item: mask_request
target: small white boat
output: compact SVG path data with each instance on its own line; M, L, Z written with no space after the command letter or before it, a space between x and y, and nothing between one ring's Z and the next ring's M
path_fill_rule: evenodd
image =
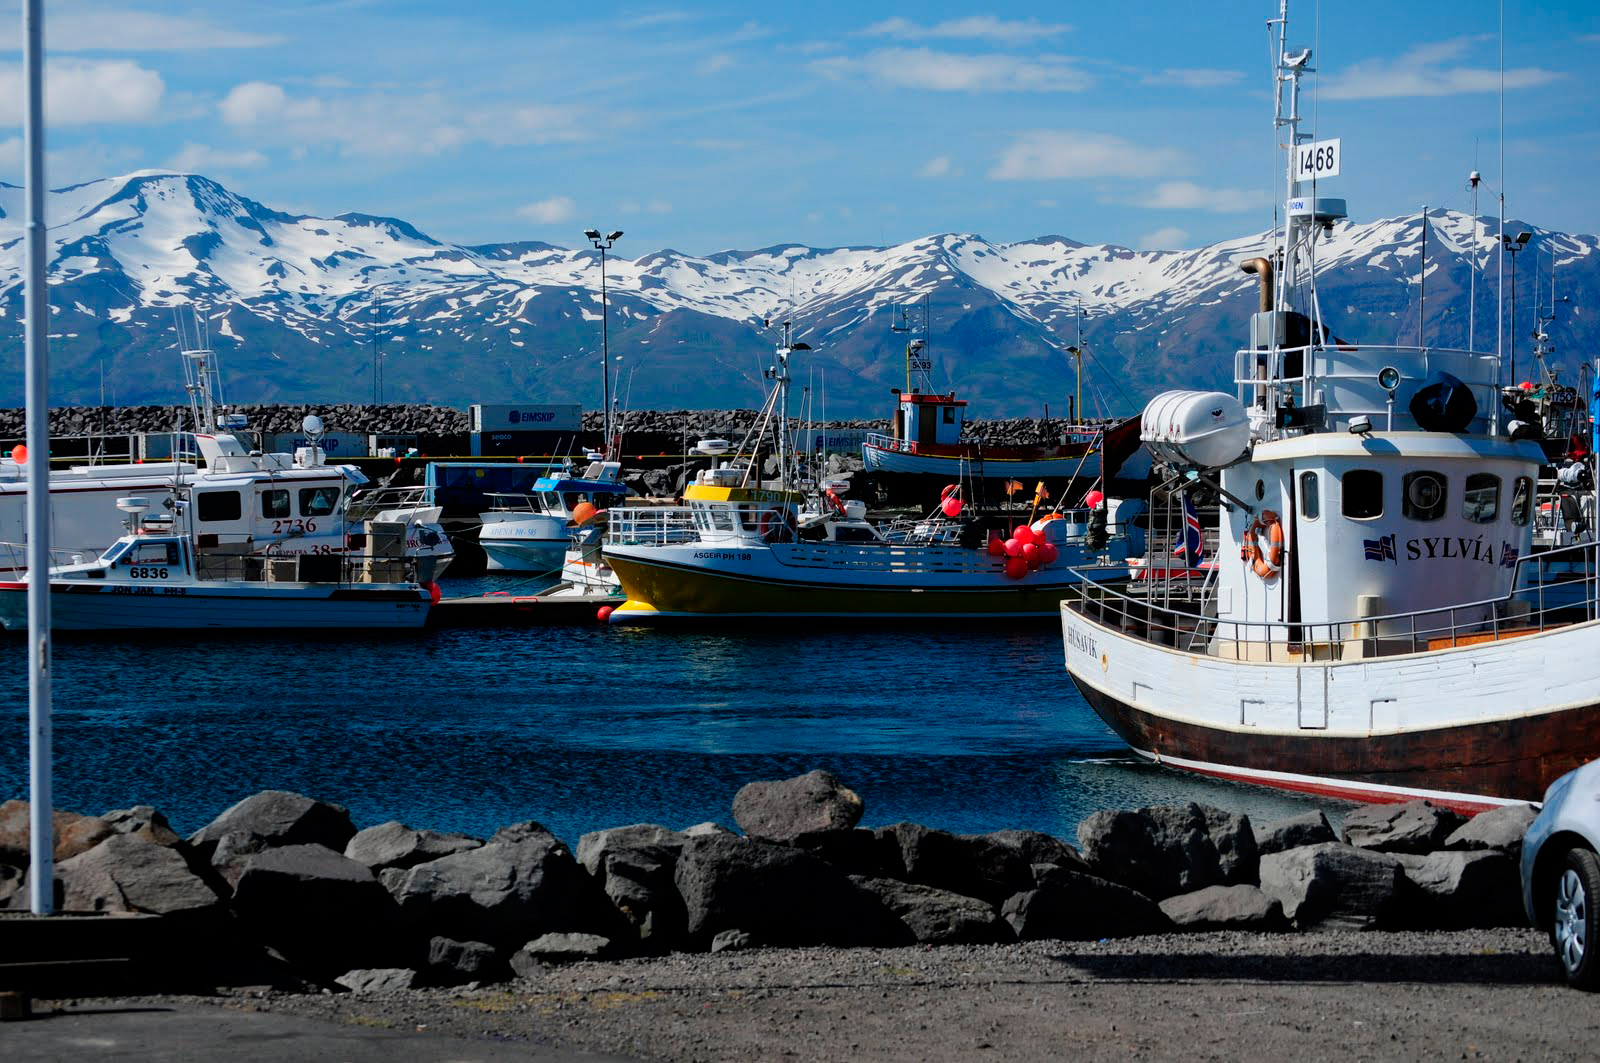
M145 528L140 519L146 499L121 499L122 509L131 514L132 532L118 539L97 560L54 566L49 570L51 627L61 631L156 631L198 629L368 629L421 628L437 595L437 584L422 585L407 579L409 564L403 560L335 555L262 556L224 545L198 547L191 533ZM9 630L27 630L27 595L32 572L17 580L0 582L0 625Z
M541 477L534 483L532 495L490 494L491 509L480 514L479 542L485 552L488 570L534 573L554 577L561 573L573 540L573 528L585 525L597 515L621 502L632 491L620 482L620 462L598 461L591 463L581 477L568 474Z

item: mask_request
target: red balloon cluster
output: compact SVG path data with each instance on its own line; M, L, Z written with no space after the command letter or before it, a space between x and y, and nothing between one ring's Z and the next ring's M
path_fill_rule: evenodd
M997 536L990 540L989 551L992 556L1006 556L1005 573L1011 579L1021 579L1030 571L1047 566L1059 559L1059 549L1053 544L1048 542L1029 525L1020 525L1014 529L1012 537L1002 542Z

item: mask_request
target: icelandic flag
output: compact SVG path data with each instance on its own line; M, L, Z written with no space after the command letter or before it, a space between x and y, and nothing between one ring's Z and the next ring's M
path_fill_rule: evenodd
M1502 552L1500 562L1501 567L1510 568L1515 568L1519 559L1519 552L1518 548L1507 542L1502 542Z
M1189 497L1186 493L1182 498L1184 526L1183 541L1172 552L1173 556L1185 558L1190 568L1198 567L1204 559L1204 546L1203 529Z
M1365 559L1371 561L1391 560L1397 564L1396 544L1396 536L1392 534L1378 539L1363 539Z

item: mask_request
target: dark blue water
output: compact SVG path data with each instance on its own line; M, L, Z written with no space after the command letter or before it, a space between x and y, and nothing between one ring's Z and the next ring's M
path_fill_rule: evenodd
M507 823L535 818L573 844L585 831L644 820L679 827L709 819L731 825L731 798L745 782L828 768L865 798L867 826L909 820L966 833L1025 826L1073 839L1079 819L1093 810L1196 799L1267 820L1325 805L1252 787L1212 782L1136 763L1078 695L1063 670L1059 628L1049 625L832 626L645 629L600 626L441 631L385 637L208 635L129 641L60 637L55 641L55 790L57 807L90 813L149 802L186 834L250 793L269 788L293 790L345 804L359 827L388 820L484 835ZM1 640L0 798L27 796L27 678L21 640Z

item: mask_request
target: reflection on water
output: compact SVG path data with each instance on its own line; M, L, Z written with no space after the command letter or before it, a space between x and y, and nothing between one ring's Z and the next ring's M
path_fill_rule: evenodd
M827 767L864 797L867 826L908 819L960 832L1029 827L1073 838L1079 819L1095 809L1198 800L1245 813L1260 821L1334 805L1137 764L1076 693L1062 667L1059 633L1049 625L939 625L910 630L816 624L775 629L635 629L603 625L360 636L177 635L140 641L60 638L55 643L56 796L59 807L94 812L145 802L162 809L182 833L196 829L234 801L264 788L290 789L346 804L359 826L388 820L484 835L509 822L536 818L570 842L599 827L646 821L680 827L708 819L729 824L732 796L743 783ZM0 708L0 799L27 796L26 667L19 638L0 641L0 666L8 673Z

